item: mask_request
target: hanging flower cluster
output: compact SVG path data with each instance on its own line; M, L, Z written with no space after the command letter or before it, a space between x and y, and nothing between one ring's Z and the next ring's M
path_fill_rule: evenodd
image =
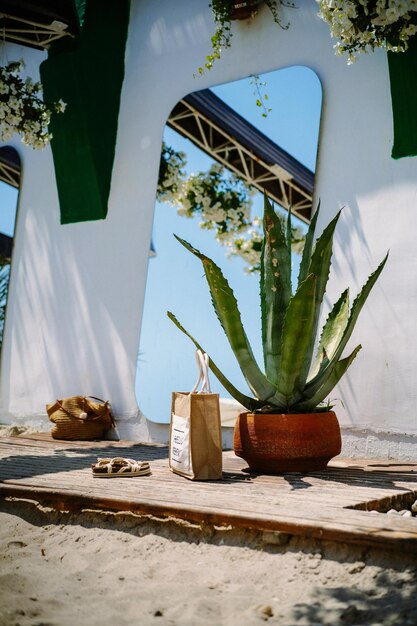
M262 219L257 215L252 221L252 226L245 235L234 239L229 251L229 256L240 256L249 265L243 270L247 273L259 272L261 265L261 256L263 236L262 227ZM293 252L297 254L301 254L305 243L305 235L300 227L291 227L291 247Z
M231 26L232 19L242 19L239 15L243 9L244 17L255 16L258 11L260 5L264 2L268 7L272 15L274 22L279 25L282 29L287 30L290 24L283 24L279 15L279 5L295 8L295 4L289 0L247 0L241 3L228 0L211 0L209 5L214 17L216 28L215 34L211 37L212 53L206 56L204 66L198 68L198 74L201 75L207 70L211 70L215 61L220 59L222 52L231 46L232 31Z
M207 172L201 172L185 177L186 156L163 143L157 192L157 200L167 202L176 208L179 215L189 218L199 217L201 228L214 231L216 239L220 245L226 247L228 256L240 256L247 264L245 273L259 272L262 243L262 220L257 216L251 218L252 198L256 192L255 188L248 185L242 179L219 164L213 164ZM293 228L293 247L297 252L297 243L301 244L305 241L300 229Z
M0 67L0 140L9 141L15 133L19 134L23 143L35 149L42 149L46 147L51 139L51 135L48 131L48 126L50 119L51 111L40 97L42 90L42 84L33 82L31 78L22 79L19 75L25 63L22 60ZM61 100L51 106L58 113L65 111L65 103Z
M192 175L187 178L185 173L186 161L186 155L182 152L178 152L164 142L162 148L157 191L157 200L166 202L175 207L179 215L189 218L200 217L200 228L215 231L216 240L223 246L227 246L229 255L240 255L250 263L249 255L240 254L240 247L235 247L234 243L235 239L240 240L252 224L251 220L252 196L256 191L247 185L243 180L231 172L226 171L224 167L214 163L207 172L201 172Z
M320 7L319 17L323 19L330 27L332 36L340 41L335 46L336 54L341 55L346 52L349 56L348 64L353 63L356 59L355 53L365 52L379 47L394 52L401 52L407 50L409 38L417 33L417 0L317 0Z
M259 216L255 216L252 222L252 227L244 234L235 238L232 245L229 245L228 257L239 256L247 263L247 266L244 270L247 273L259 272L260 268L260 261L262 246L262 241L263 237L261 229L262 221Z
M164 202L175 203L186 176L185 170L186 164L186 156L184 152L177 152L163 141L162 147L157 190L157 200Z
M218 164L213 164L207 172L201 172L191 175L184 183L176 200L178 204L178 214L187 217L200 216L200 228L215 231L216 239L223 244L232 240L236 234L247 230L251 224L250 218L252 203L251 196L256 192L241 179Z

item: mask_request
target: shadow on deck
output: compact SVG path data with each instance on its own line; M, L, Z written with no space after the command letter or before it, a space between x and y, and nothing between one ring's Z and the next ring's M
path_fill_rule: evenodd
M63 510L98 509L108 511L123 511L164 518L171 517L196 523L274 531L306 537L386 548L400 548L417 552L417 519L368 513L372 510L380 511L407 506L417 498L417 464L400 464L396 462L370 460L334 459L326 471L307 474L292 473L274 476L249 473L244 462L230 451L224 452L222 481L192 482L172 473L168 466L168 450L166 446L107 441L95 442L65 442L52 440L49 433L0 439L0 496L25 498ZM122 456L151 462L151 476L125 479L98 480L92 476L90 467L100 456Z

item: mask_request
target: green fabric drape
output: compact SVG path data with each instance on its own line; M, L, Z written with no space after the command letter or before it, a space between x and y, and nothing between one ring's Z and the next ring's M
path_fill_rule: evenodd
M50 125L53 138L51 142L60 206L62 224L106 218L115 148L121 89L124 75L124 58L129 16L129 0L119 0L116 4L111 0L87 0L84 27L80 36L74 40L59 40L51 49L46 60L41 64L41 77L46 101L64 100L67 106L64 114L53 114Z
M417 35L410 40L408 50L403 53L396 53L388 52L388 60L391 90L394 131L394 142L391 156L395 159L410 156L417 156Z
M81 28L82 27L84 22L85 10L86 0L75 0L75 6L78 16L80 24Z

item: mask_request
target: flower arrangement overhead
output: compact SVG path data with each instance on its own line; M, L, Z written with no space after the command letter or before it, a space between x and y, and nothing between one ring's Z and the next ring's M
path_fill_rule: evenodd
M320 7L319 15L330 27L332 37L339 40L335 47L336 53L340 55L348 53L349 63L355 62L356 58L355 54L381 48L393 52L404 52L408 47L410 38L417 33L417 0L317 0Z
M255 359L242 323L236 299L220 268L209 258L185 241L177 237L178 241L202 262L214 308L253 397L243 394L228 379L210 358L209 365L214 374L230 394L250 412L240 414L236 424L234 445L236 454L244 458L253 470L273 472L314 470L324 468L332 457L339 454L341 445L340 430L336 416L325 401L331 391L345 373L361 348L359 344L346 358L342 356L363 305L386 263L387 256L370 276L350 308L348 288L344 291L331 310L324 325L318 343L316 339L321 308L330 271L333 237L340 213L331 221L314 244L314 232L318 214L318 209L311 222L302 256L297 287L293 293L291 282L291 213L284 225L265 196L260 279L262 334L265 374L261 369ZM182 326L172 313L168 312L170 318L192 341L198 349L205 350Z
M212 50L211 54L207 55L204 67L197 69L200 75L206 70L210 70L216 60L220 59L222 50L230 48L232 35L231 24L232 20L247 19L255 16L263 2L267 5L270 10L274 20L281 28L287 29L289 25L281 23L278 10L278 5L294 7L293 3L282 0L242 0L238 1L230 0L212 0L210 5L214 18L216 26L216 30L211 39L212 46Z
M261 5L266 4L272 15L274 22L279 25L282 29L287 30L289 26L281 21L278 8L280 5L293 8L296 6L289 0L212 0L209 6L213 14L216 27L215 33L211 38L211 53L206 56L204 66L198 67L198 74L201 75L207 70L212 69L214 62L221 58L221 54L224 49L230 48L231 44L232 32L231 23L235 20L244 20L252 18L257 14ZM262 109L262 116L266 118L271 110L267 105L268 95L262 91L266 83L261 81L259 75L251 75L251 82L254 86L254 91L256 98L256 105Z
M394 140L391 157L396 159L406 157L417 156L417 36L417 0L316 0L320 7L319 15L330 27L332 37L338 39L335 48L338 55L348 54L348 64L352 64L357 58L358 54L380 48L387 51L390 80L394 133Z
M219 164L212 164L208 171L186 176L186 153L176 151L163 141L157 191L157 200L167 203L176 208L178 215L188 218L199 218L201 229L213 231L217 242L227 249L227 257L240 257L247 263L243 271L250 273L259 272L262 245L261 220L258 216L252 217L253 199L256 189L246 183L243 179ZM293 251L299 252L304 241L304 236L300 228L292 226L291 239Z
M36 149L42 149L46 147L52 137L48 130L52 109L61 114L65 109L65 103L61 100L50 105L41 100L42 86L39 82L35 82L30 78L23 79L19 74L24 67L23 59L0 67L0 139L7 142L16 134L20 135L22 143Z

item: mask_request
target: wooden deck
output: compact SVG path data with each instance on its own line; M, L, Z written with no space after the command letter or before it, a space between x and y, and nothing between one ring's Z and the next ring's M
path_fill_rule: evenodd
M371 514L372 509L383 511L407 506L417 498L417 463L404 465L391 461L335 459L325 472L271 476L245 473L246 463L229 452L224 452L224 476L222 481L192 482L172 473L168 467L166 446L136 444L129 442L56 442L46 433L24 437L0 438L0 495L31 499L64 510L97 509L127 511L159 517L171 516L192 522L235 526L276 531L329 540L357 543L371 546L398 548L417 552L417 518ZM103 480L92 477L90 466L99 456L121 456L150 461L152 474L146 477Z

